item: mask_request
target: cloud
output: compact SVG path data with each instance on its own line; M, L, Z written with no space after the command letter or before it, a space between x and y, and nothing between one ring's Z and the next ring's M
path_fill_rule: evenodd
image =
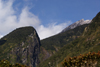
M27 26L28 24L28 26L31 25L35 27L37 27L40 23L40 22L39 18L30 12L29 11L28 7L27 7L23 9L21 15L20 13L19 22L18 21L19 25Z
M54 35L60 32L66 27L73 22L69 21L67 21L67 22L59 24L57 24L57 22L52 23L50 24L46 27L42 25L40 25L37 29L37 31L41 39L43 39Z
M4 35L0 35L0 38L4 37L2 36Z
M19 16L16 15L16 11L12 8L13 1L11 0L5 2L1 0L0 1L0 34L4 35L8 33L14 29L19 27L26 26L34 26L35 27L39 25L40 23L40 21L37 16L36 16L30 12L29 11L28 7L27 6L23 8Z
M13 5L14 1L12 0L5 1L1 0L0 1L0 37L1 37L7 34L16 28L24 26L34 26L32 27L36 28L37 31L40 37L40 39L44 39L45 38L56 34L62 31L62 29L63 29L68 25L69 25L67 22L59 24L56 23L58 22L51 23L47 25L49 26L46 26L42 25L40 20L39 20L38 16L35 15L29 11L29 7L25 6L21 11L21 13L17 13L19 14L18 16L16 11L16 10L13 9ZM17 8L16 6L15 8Z

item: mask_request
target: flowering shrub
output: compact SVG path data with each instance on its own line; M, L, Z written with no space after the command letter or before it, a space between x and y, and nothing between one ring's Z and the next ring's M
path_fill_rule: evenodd
M99 53L92 52L94 53L88 52L90 53L82 55L80 54L79 56L75 57L69 57L67 61L67 59L65 59L64 62L62 62L63 67L88 67L93 66L91 67L96 67L98 60L99 58L100 60L100 51L97 52Z

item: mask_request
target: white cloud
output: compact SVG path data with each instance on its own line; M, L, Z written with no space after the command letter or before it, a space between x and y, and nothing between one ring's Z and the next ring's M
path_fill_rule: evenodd
M37 29L37 31L39 35L41 38L42 39L52 36L60 32L66 27L73 22L69 21L67 21L67 22L59 24L55 23L57 22L49 24L47 27L45 27L42 25L40 25Z
M8 33L14 29L19 27L26 26L34 26L35 27L39 25L40 23L40 21L37 16L36 16L30 12L29 11L28 7L26 7L23 9L22 10L22 11L19 16L18 18L15 14L17 14L14 12L16 12L12 7L13 1L11 0L5 2L1 0L0 1L0 34L3 34L4 35Z
M4 37L2 36L4 35L0 35L0 38Z
M0 37L2 37L2 36L7 34L16 28L24 26L31 26L35 27L40 37L40 39L42 39L56 34L60 32L62 32L60 31L68 25L70 24L67 24L67 22L59 24L54 23L50 24L46 27L45 26L40 24L40 20L39 20L38 16L37 16L30 12L28 7L26 6L23 8L21 14L20 12L20 16L19 14L17 17L16 12L13 8L12 6L13 4L13 0L10 0L6 1L0 0Z
M40 24L40 22L39 18L30 12L29 11L28 7L27 7L23 9L21 14L19 18L19 23L18 21L19 25L28 26L26 25L31 26L29 25L36 27Z

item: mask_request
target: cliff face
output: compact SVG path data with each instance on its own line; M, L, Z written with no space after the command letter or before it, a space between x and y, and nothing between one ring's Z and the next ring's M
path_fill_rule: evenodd
M4 44L8 45L9 48L8 51L4 52L8 54L5 55L3 54L5 57L4 58L10 61L12 64L19 63L29 66L34 67L36 67L37 64L39 64L39 57L38 56L40 52L40 40L35 30L33 28L33 30L30 34L28 29L27 33L28 33L28 34L24 36L25 38L24 39L22 38L23 39L19 40L20 42L15 41L18 39L14 40L16 43L13 42L13 40L12 40L12 44L8 39L10 34L12 34L12 33L17 31L20 29L18 29L14 31L9 34L2 39L6 39L7 43L6 41L5 43L1 45L1 47L4 46L6 45ZM23 33L22 34L22 35L26 34L25 32ZM20 33L20 32L16 34L19 36L18 34ZM23 36L21 36L18 38L21 39L19 38ZM3 49L4 51L6 50L4 49Z
M18 46L12 49L9 57L10 57L12 64L14 61L12 61L14 59L18 62L23 64L26 65L33 67L37 67L36 66L39 62L38 56L40 52L40 44L38 38L34 35L36 34L33 34L29 35L26 39L26 41L21 43L22 44L18 44Z

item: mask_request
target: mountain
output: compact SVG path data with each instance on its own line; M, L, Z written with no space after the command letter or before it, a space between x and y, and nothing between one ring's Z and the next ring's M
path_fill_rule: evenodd
M52 66L57 67L55 66L60 67L62 67L61 62L63 62L65 58L66 59L68 60L69 57L72 57L77 56L81 54L85 54L89 52L96 52L100 51L100 11L92 20L90 24L86 27L85 26L84 32L80 35L81 36L77 38L72 41L71 40L68 44L64 45L60 50L59 48L59 51L54 54L43 62L40 63L38 67L41 67L39 66L44 67L48 67ZM98 60L97 63L97 67L100 67L100 60Z
M18 28L8 34L1 39L0 40L0 60L7 59L5 60L11 61L9 62L13 64L18 63L20 63L28 66L35 67L36 67L37 64L39 64L39 58L38 56L40 52L40 47L41 43L40 45L40 40L37 33L34 28L29 26L30 27L24 27Z
M90 20L86 20L82 19L72 24L65 28L62 32L64 32L68 30L76 28L76 27L81 25L88 24L92 21Z
M41 52L39 56L40 58L40 62L42 62L47 59L51 56L57 52L65 45L66 45L72 41L80 37L80 34L81 36L83 32L86 26L87 28L88 24L84 24L86 25L82 25L77 27L73 29L71 29L67 31L63 32L51 37L41 40L41 45L40 50Z

